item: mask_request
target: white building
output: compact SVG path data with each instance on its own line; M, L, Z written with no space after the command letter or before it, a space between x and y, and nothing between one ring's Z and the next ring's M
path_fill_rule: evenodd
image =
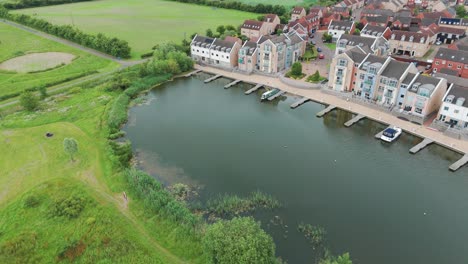
M332 20L329 25L328 28L328 34L332 36L332 41L335 42L339 39L340 39L343 34L352 34L354 30L355 26L354 22L352 21L338 21Z
M229 38L229 40L224 40L196 35L191 43L191 55L192 59L198 63L216 66L219 67L231 69L238 65L238 52L241 47L241 40L236 38Z
M437 118L438 121L445 123L446 126L454 127L468 130L468 102L465 100L468 99L468 87L466 87L452 83L446 93L443 99L443 102L440 108Z

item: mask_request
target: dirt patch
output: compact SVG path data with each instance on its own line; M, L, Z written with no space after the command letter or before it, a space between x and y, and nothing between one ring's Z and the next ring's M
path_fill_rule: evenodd
M26 73L42 71L55 68L61 65L66 65L72 62L76 55L60 52L46 52L44 53L33 53L17 57L0 63L0 70L11 71L21 73Z

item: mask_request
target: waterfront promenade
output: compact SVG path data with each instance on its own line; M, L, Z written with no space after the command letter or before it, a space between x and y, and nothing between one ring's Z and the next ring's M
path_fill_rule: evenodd
M449 137L440 132L424 126L414 124L400 119L388 113L370 108L353 102L351 102L330 94L324 93L319 90L295 88L282 82L278 78L259 75L247 75L226 71L220 69L198 65L194 65L196 69L205 72L223 76L231 79L240 80L250 83L262 84L269 87L278 88L291 94L304 97L326 105L333 105L340 109L364 116L375 121L400 127L407 132L422 138L427 138L440 145L462 154L468 153L468 141L464 141Z

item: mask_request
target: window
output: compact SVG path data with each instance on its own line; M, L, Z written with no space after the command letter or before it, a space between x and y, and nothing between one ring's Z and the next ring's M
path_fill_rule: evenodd
M449 68L453 66L452 65L450 62L448 65Z
M448 111L449 109L449 107L445 106L444 109L444 111Z
M227 59L229 59L229 56L226 56Z
M459 110L454 110L454 113L457 114L459 113Z
M397 85L397 80L392 79L392 81L391 79L388 83L388 85L392 87L396 87Z
M339 62L339 66L346 66L347 64L347 60L343 59L340 59Z
M360 80L364 80L365 76L364 74L360 74L359 78Z
M380 81L380 83L385 84L387 84L387 79L385 78L381 78Z
M457 69L461 69L461 65L457 65Z
M400 98L404 98L404 94L402 94L401 93Z
M369 67L369 73L374 74L376 74L377 70L375 67Z
M436 61L435 64L438 65L441 63L438 61Z
M204 54L204 51L202 51L202 54Z
M379 86L378 89L379 92L381 92L385 89L384 88L383 86Z

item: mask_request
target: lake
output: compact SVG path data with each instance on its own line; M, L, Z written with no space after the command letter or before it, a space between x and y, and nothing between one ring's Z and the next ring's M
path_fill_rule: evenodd
M468 231L468 180L466 166L454 174L447 168L461 156L436 145L431 145L416 155L409 154L409 149L422 140L406 133L392 144L384 143L373 137L386 126L369 120L363 120L347 129L342 125L353 116L345 111L333 111L320 119L314 115L325 107L310 101L296 109L288 107L297 99L292 96L282 97L272 102L259 102L262 91L244 96L244 91L253 86L241 83L225 90L223 86L233 80L222 78L207 84L202 83L209 75L201 74L187 79L179 79L156 88L145 96L148 103L130 108L129 122L124 128L140 161L140 167L166 184L181 182L200 187L200 199L205 200L215 195L227 193L245 195L256 190L272 195L282 203L283 207L272 212L259 211L254 214L266 231L272 235L277 246L277 254L289 263L313 263L315 259L314 251L296 227L300 222L322 226L327 230L326 244L335 255L349 251L354 262L363 264L386 263L468 263L467 245ZM276 217L281 218L282 226L271 224Z

